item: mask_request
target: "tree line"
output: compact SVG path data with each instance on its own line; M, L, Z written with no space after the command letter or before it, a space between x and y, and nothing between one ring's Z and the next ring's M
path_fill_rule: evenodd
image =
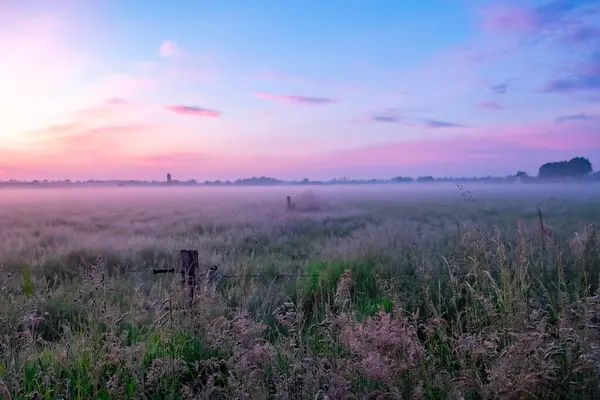
M591 162L587 158L581 157L575 157L568 161L549 162L544 164L539 168L538 175L539 179L581 179L589 176L592 174L593 170Z

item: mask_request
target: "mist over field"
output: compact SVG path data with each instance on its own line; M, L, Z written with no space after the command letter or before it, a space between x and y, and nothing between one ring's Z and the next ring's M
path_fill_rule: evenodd
M159 187L0 189L0 336L0 377L16 399L36 395L52 399L57 392L72 398L268 398L270 392L289 398L352 399L375 395L384 398L463 398L487 395L493 398L560 393L554 398L593 398L599 385L596 317L600 314L600 301L595 297L600 285L600 257L597 226L600 215L600 185L556 184L515 185L441 184L252 187ZM198 288L192 306L186 305L180 274L152 274L153 269L179 269L181 249L199 251ZM293 208L287 208L286 197L290 195Z

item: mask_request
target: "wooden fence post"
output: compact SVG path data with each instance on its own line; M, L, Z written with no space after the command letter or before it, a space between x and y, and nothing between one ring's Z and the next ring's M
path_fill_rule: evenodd
M196 283L196 271L199 265L198 258L198 251L194 250L181 250L180 253L181 257L183 280L185 295L185 308L189 308L193 305Z
M287 209L288 211L292 211L294 208L294 206L291 199L291 196L287 196L286 199Z

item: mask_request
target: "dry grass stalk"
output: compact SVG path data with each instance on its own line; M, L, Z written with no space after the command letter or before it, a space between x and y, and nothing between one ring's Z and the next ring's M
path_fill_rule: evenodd
M12 398L10 392L7 387L5 383L0 380L0 399L5 400L12 400Z
M335 295L334 302L338 306L343 310L349 303L351 299L351 292L353 288L354 284L352 273L351 269L346 269L341 276L339 280Z
M397 375L410 368L414 368L421 362L424 355L424 347L418 338L416 322L402 316L402 311L397 310L392 315L380 310L377 316L368 318L362 324L348 319L342 329L341 339L351 352L359 357L360 361L359 366L363 374L381 382L392 384L393 380Z

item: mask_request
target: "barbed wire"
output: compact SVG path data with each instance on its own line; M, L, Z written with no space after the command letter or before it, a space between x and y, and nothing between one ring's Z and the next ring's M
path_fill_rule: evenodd
M265 274L220 274L216 273L212 270L213 272L208 274L212 279L218 279L225 278L223 279L242 278L262 278L266 279L279 278L290 278L313 277L318 277L323 274L307 274L309 273L291 274L282 273L272 274L267 273ZM167 273L170 274L181 274L181 272L173 268L169 269L154 270L149 268L141 268L143 269L125 270L119 271L117 275L128 275L141 273L155 275ZM199 278L207 275L207 274L199 271L200 273L196 275Z

